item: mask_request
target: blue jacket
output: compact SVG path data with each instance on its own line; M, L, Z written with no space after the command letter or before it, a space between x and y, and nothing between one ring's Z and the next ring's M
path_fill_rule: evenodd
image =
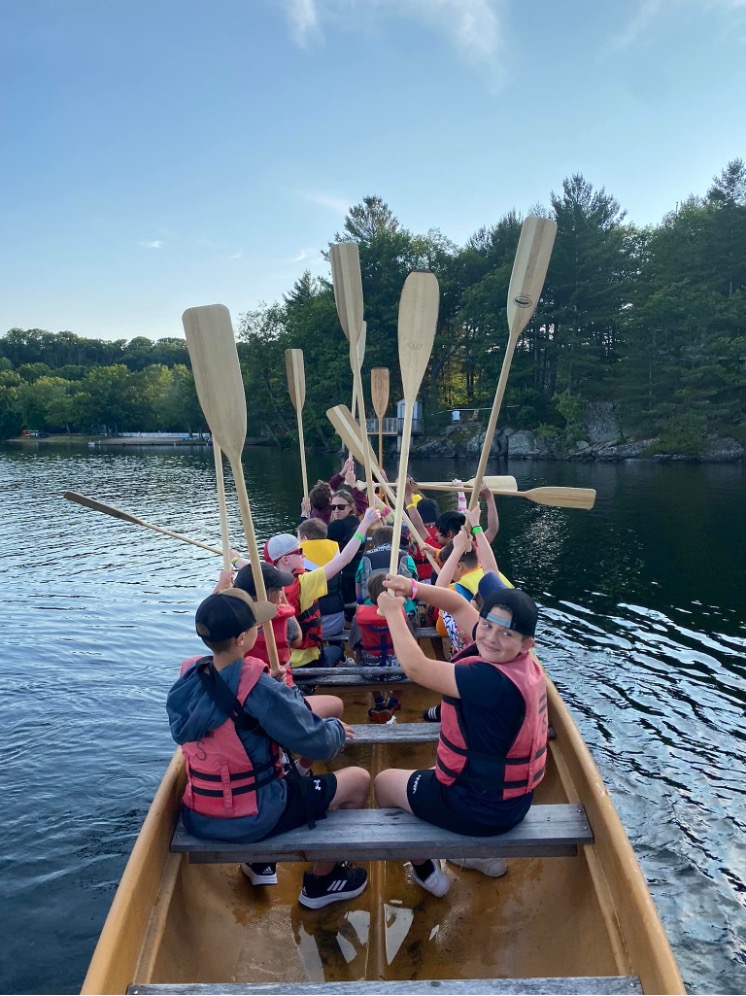
M254 767L269 764L271 757L269 738L287 750L317 760L330 760L338 754L345 741L344 727L337 719L322 719L311 712L299 698L297 691L263 674L244 702L244 710L257 720L267 735L243 730L238 733ZM184 822L188 831L199 836L250 842L261 839L271 832L285 809L287 788L285 779L280 779L258 789L258 812L257 816L225 819L204 816L188 809L184 809ZM172 687L168 694L166 706L173 738L179 744L200 740L225 721L225 717L205 689L192 666ZM238 688L242 665L240 658L219 673L234 694Z

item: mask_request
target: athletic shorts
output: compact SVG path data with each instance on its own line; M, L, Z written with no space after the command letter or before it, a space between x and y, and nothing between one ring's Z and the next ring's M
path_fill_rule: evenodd
M306 825L312 819L316 821L324 818L336 792L337 780L335 773L287 778L287 794L285 810L275 826L264 839Z
M493 836L507 831L521 821L530 807L532 794L506 802L504 817L489 826L470 819L464 815L463 807L455 808L449 788L438 781L434 768L412 772L407 784L407 800L414 814L418 817L434 825L463 835L474 836Z

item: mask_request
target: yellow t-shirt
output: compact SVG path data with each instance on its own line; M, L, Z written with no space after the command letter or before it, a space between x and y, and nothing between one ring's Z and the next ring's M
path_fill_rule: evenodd
M300 593L300 611L303 612L311 606L314 602L328 593L327 581L324 568L320 567L315 570L299 575ZM319 659L321 650L317 647L292 649L290 659L290 664L292 668L301 667Z

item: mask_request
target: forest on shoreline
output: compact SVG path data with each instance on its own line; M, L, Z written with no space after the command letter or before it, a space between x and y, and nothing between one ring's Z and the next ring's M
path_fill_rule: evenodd
M569 451L582 434L583 412L590 402L613 402L625 439L657 437L658 452L697 455L712 432L746 445L746 165L738 158L724 168L703 197L694 195L667 214L659 225L641 228L627 222L620 204L602 188L596 190L580 173L566 179L548 206L536 205L529 212L557 219L558 233L542 298L517 347L506 394L502 425L535 430L538 437ZM505 301L522 218L513 211L457 247L435 228L420 236L403 229L387 203L372 195L350 209L343 229L330 242L355 240L359 245L367 327L364 379L370 409L369 370L380 365L391 368L391 404L400 396L397 342L397 303L407 272L417 268L432 269L440 283L441 303L436 339L421 394L427 435L441 433L453 408L490 408L507 340ZM198 432L206 427L196 397L185 340L178 338L106 341L79 337L72 332L14 328L0 338L0 438L16 437L22 430L98 434L141 431ZM296 421L287 390L284 353L290 347L303 349L306 375L305 431L307 443L328 445L333 433L324 413L332 404L349 403L352 388L347 344L339 326L330 279L314 278L307 271L280 301L245 312L234 320L247 399L250 437L293 438Z

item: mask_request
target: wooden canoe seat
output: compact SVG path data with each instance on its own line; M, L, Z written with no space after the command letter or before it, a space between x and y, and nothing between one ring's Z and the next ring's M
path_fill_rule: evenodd
M435 639L442 640L441 635L436 631L435 627L415 627L414 632L415 636L418 640L423 639ZM324 643L343 645L348 642L350 631L346 630L341 633L324 639Z
M413 723L379 724L371 723L351 725L356 737L352 740L345 743L344 751L359 745L387 743L437 743L440 732L440 723L427 722Z
M458 834L434 826L405 811L397 809L338 810L330 812L311 829L306 826L254 843L240 843L195 837L187 833L180 820L172 837L171 850L178 853L188 853L193 863L308 861L337 859L364 860L493 857L547 857L576 855L578 846L592 843L594 838L583 807L578 804L534 805L520 824L503 834L491 837L475 837Z
M246 994L250 996L273 996L280 993L290 996L385 996L439 996L446 993L458 996L544 996L548 994L585 996L592 993L601 996L636 996L643 992L639 977L635 976L591 977L468 979L351 982L291 983L248 985L244 983L202 984L168 984L130 985L126 992L132 996L162 996L166 994L193 994L199 996Z

